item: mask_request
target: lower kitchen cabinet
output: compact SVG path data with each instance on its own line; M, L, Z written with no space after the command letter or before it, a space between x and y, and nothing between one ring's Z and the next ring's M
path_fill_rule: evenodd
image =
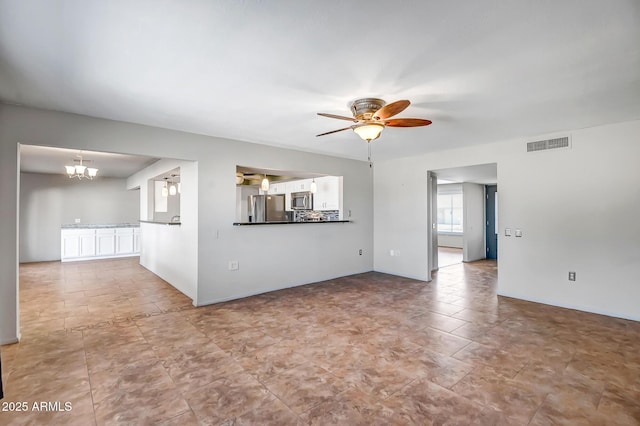
M120 228L116 227L74 228L61 230L61 261L98 259L117 257L135 256L140 254L139 233L139 227L133 227L129 226Z
M116 230L115 239L115 250L116 254L126 254L134 252L134 239L133 228L125 228Z
M115 229L108 229L104 230L98 229L100 230L96 230L96 234L97 256L111 256L115 254Z

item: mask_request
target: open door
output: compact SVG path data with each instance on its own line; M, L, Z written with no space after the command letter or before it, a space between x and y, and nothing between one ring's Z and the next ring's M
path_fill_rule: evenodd
M498 236L497 199L498 201L497 185L487 185L486 188L486 257L489 259L497 259L498 255Z

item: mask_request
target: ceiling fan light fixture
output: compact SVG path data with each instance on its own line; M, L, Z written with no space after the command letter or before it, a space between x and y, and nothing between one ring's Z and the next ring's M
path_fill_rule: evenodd
M372 140L377 139L380 135L384 128L384 125L376 123L368 123L356 127L352 130L362 139L368 142Z

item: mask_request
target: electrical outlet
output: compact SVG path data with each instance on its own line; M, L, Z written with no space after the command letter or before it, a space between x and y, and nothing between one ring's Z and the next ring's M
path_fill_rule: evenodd
M515 232L515 237L522 237L522 231L520 229L516 229Z
M234 270L238 270L239 268L239 263L237 260L233 260L228 262L228 270L232 271Z
M359 255L362 255L363 254L363 250L361 249L359 249Z
M75 218L75 223L77 224L81 223L81 219L79 218Z
M568 274L568 277L569 281L576 281L576 272L572 271L571 270Z

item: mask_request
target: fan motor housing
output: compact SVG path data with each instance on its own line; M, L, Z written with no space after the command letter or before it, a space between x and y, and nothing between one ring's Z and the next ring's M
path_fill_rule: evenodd
M355 100L351 103L350 107L353 114L356 119L365 121L367 120L371 120L375 112L387 104L384 100L376 98L363 98Z

